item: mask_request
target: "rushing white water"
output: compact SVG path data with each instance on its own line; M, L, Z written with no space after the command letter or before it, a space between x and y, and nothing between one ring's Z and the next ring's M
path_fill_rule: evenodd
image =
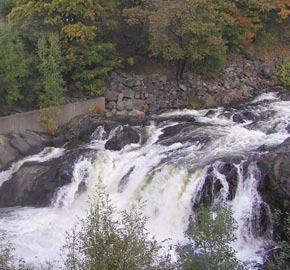
M112 137L123 127L119 127L107 135L103 128L99 127L91 136L91 143L85 146L95 152L91 158L80 157L74 168L72 183L57 191L50 207L41 209L25 208L0 209L0 232L5 232L16 247L16 255L23 258L30 263L38 264L59 259L59 249L63 245L66 231L74 225L78 217L84 217L88 206L87 200L94 192L95 184L100 181L104 184L113 201L119 210L128 209L134 204L140 204L145 202L144 215L148 217L147 229L159 240L171 239L165 243L169 245L185 240L184 233L189 223L189 219L193 212L193 204L199 200L210 168L214 177L223 187L213 201L227 201L230 193L230 185L227 181L226 176L219 171L222 160L233 156L239 159L235 164L238 174L236 195L228 203L232 208L234 217L238 223L237 240L233 245L237 252L237 257L247 263L248 269L258 269L256 265L263 264L264 249L271 238L271 227L262 235L257 234L253 222L259 218L260 208L264 205L257 189L259 172L254 160L249 163L247 173L243 173L244 164L249 158L260 154L257 150L261 145L271 147L282 143L289 135L285 129L290 121L290 102L279 101L274 94L268 94L260 97L250 104L239 109L189 110L168 112L154 117L150 125L146 127L143 144L128 145L120 151L105 150L104 146L107 139ZM0 173L0 183L9 180L13 172L17 171L25 161L33 159L39 162L61 155L65 149L53 149L49 156L44 152L14 164L9 171ZM85 183L88 189L80 195L78 191L80 183ZM241 115L244 121L234 122L236 115ZM178 127L166 137L166 130ZM250 118L245 112L251 112Z

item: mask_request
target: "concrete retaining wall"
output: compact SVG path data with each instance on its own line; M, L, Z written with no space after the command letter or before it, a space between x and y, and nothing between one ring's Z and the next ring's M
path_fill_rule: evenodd
M4 135L13 132L21 132L27 130L38 132L44 132L46 131L43 127L40 122L40 115L39 111L31 111L29 112L21 113L8 116L0 118L0 135ZM58 107L59 115L57 121L58 127L68 122L73 118L80 115L85 114L91 111L99 113L103 112L105 109L105 98L99 98L67 104Z

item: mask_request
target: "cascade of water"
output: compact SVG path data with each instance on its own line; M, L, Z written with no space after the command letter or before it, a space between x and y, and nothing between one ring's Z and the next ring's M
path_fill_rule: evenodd
M109 151L104 148L105 143L122 129L122 126L117 127L108 136L103 127L98 128L91 136L91 143L85 146L94 152L91 157L80 157L74 167L72 182L57 191L50 208L37 209L29 208L5 209L0 210L0 231L6 232L16 247L16 252L19 257L23 257L29 262L38 263L58 257L58 250L64 240L64 233L72 227L77 218L85 215L88 205L87 200L94 192L95 184L100 181L104 184L118 210L128 209L134 204L144 204L143 212L148 218L147 229L158 240L171 239L164 244L169 246L185 240L184 233L188 226L190 217L193 213L193 206L202 199L204 187L213 180L211 194L213 206L225 200L232 208L233 215L238 224L237 239L233 246L237 251L238 258L247 263L249 269L258 269L257 266L263 262L264 249L271 236L271 226L259 230L260 220L270 215L268 207L263 202L257 190L259 172L255 161L248 162L249 158L259 154L258 148L264 145L268 147L282 143L289 135L285 129L290 120L290 102L280 102L273 94L268 94L239 109L190 110L176 111L154 116L150 125L146 127L144 143L139 145L129 145L120 151ZM227 158L234 158L238 160L233 166L237 172L236 185L236 190L233 190L233 184L220 169ZM52 158L63 153L64 149L55 149L53 154L49 155L42 153L33 157L35 161L41 162L48 158ZM12 173L19 170L22 161L6 172L2 172L0 176L7 181ZM235 117L238 113L243 118L241 122L235 122ZM219 189L215 190L216 185Z

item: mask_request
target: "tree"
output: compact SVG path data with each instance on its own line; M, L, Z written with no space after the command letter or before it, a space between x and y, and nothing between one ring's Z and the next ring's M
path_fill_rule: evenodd
M215 71L212 67L218 67L218 69L226 63L226 49L222 34L222 30L224 26L232 23L231 12L234 7L230 1L190 0L177 1L159 0L153 1L154 8L151 9L148 16L149 24L149 30L150 50L155 57L159 56L168 61L173 61L177 63L177 71L176 76L177 80L182 79L183 73L186 65L199 67L209 67L209 69L202 70L203 74L211 76Z
M15 31L7 24L0 24L0 103L6 105L4 104L12 105L19 101L23 99L23 93L30 74L30 59L21 40Z
M60 48L59 39L58 34L50 34L47 36L43 36L38 42L38 56L40 62L38 66L39 71L42 77L42 90L39 96L39 107L44 108L59 105L64 102L64 97L65 83L62 78L62 73L64 69L63 64L63 59Z
M116 59L115 46L109 41L111 31L117 27L117 22L116 18L117 6L116 0L93 0L89 1L77 0L55 0L45 1L31 0L18 1L16 6L9 15L11 22L19 24L24 21L34 17L41 18L41 25L48 25L60 34L62 48L65 53L65 61L67 68L67 72L66 76L71 88L86 92L88 94L98 94L103 92L105 87L109 72L120 65L117 57Z
M129 270L170 269L165 261L160 259L158 255L160 247L155 240L151 240L148 233L145 228L145 220L136 209L129 212L124 211L120 213L113 207L111 201L102 188L98 187L97 195L93 200L87 218L80 222L80 229L76 229L67 235L67 243L64 248L64 253L66 254L65 269L70 270Z
M230 245L235 239L234 230L235 232L235 222L231 215L230 211L225 205L218 210L215 217L210 207L201 207L198 212L195 220L191 225L187 232L189 238L193 244L188 246L181 247L179 250L179 260L182 270L240 270L244 269L241 263L235 258L235 252Z

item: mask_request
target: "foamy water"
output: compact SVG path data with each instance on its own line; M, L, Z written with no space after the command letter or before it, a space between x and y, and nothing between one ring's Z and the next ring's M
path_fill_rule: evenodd
M226 202L232 207L233 215L238 225L236 242L232 244L237 252L237 257L247 264L248 269L256 269L257 265L262 264L264 259L265 247L270 240L270 230L263 236L255 236L251 222L252 215L258 215L259 208L263 202L257 191L258 179L258 169L254 160L250 163L247 175L242 173L243 163L251 156L260 154L256 151L261 145L272 146L282 143L289 135L285 129L290 120L290 102L279 101L274 94L266 94L244 108L228 110L221 108L213 110L208 114L209 110L194 110L174 111L153 117L151 124L146 129L146 140L143 145L137 144L127 146L121 151L104 150L105 141L114 135L114 131L107 135L100 126L91 137L92 141L86 147L93 150L92 158L80 157L74 167L72 183L60 189L49 207L40 209L28 208L0 209L0 232L5 232L15 247L16 255L30 263L38 265L47 261L60 260L59 250L64 243L65 232L74 226L78 218L84 217L88 208L88 198L94 194L96 183L102 182L118 210L129 209L132 205L145 204L143 211L148 220L147 227L150 233L158 240L171 239L164 245L172 245L185 240L184 233L189 223L189 218L193 213L193 205L202 190L209 166L213 168L213 173L223 186L218 199L226 201L229 193L229 186L224 175L218 172L219 161L228 157L239 157L241 161L236 165L238 173L237 191L233 200ZM22 164L32 159L39 162L55 158L63 154L64 149L46 149L42 153L15 163L10 170L0 173L0 184L10 179L12 173L18 170ZM187 128L181 128L165 145L158 142L166 127L171 127L184 122ZM235 123L232 116L249 110L256 117L255 121L247 119L242 123ZM79 185L85 181L88 191L78 194ZM192 117L193 121L186 122L175 119L182 116ZM191 138L199 138L206 135L208 140L191 140Z

